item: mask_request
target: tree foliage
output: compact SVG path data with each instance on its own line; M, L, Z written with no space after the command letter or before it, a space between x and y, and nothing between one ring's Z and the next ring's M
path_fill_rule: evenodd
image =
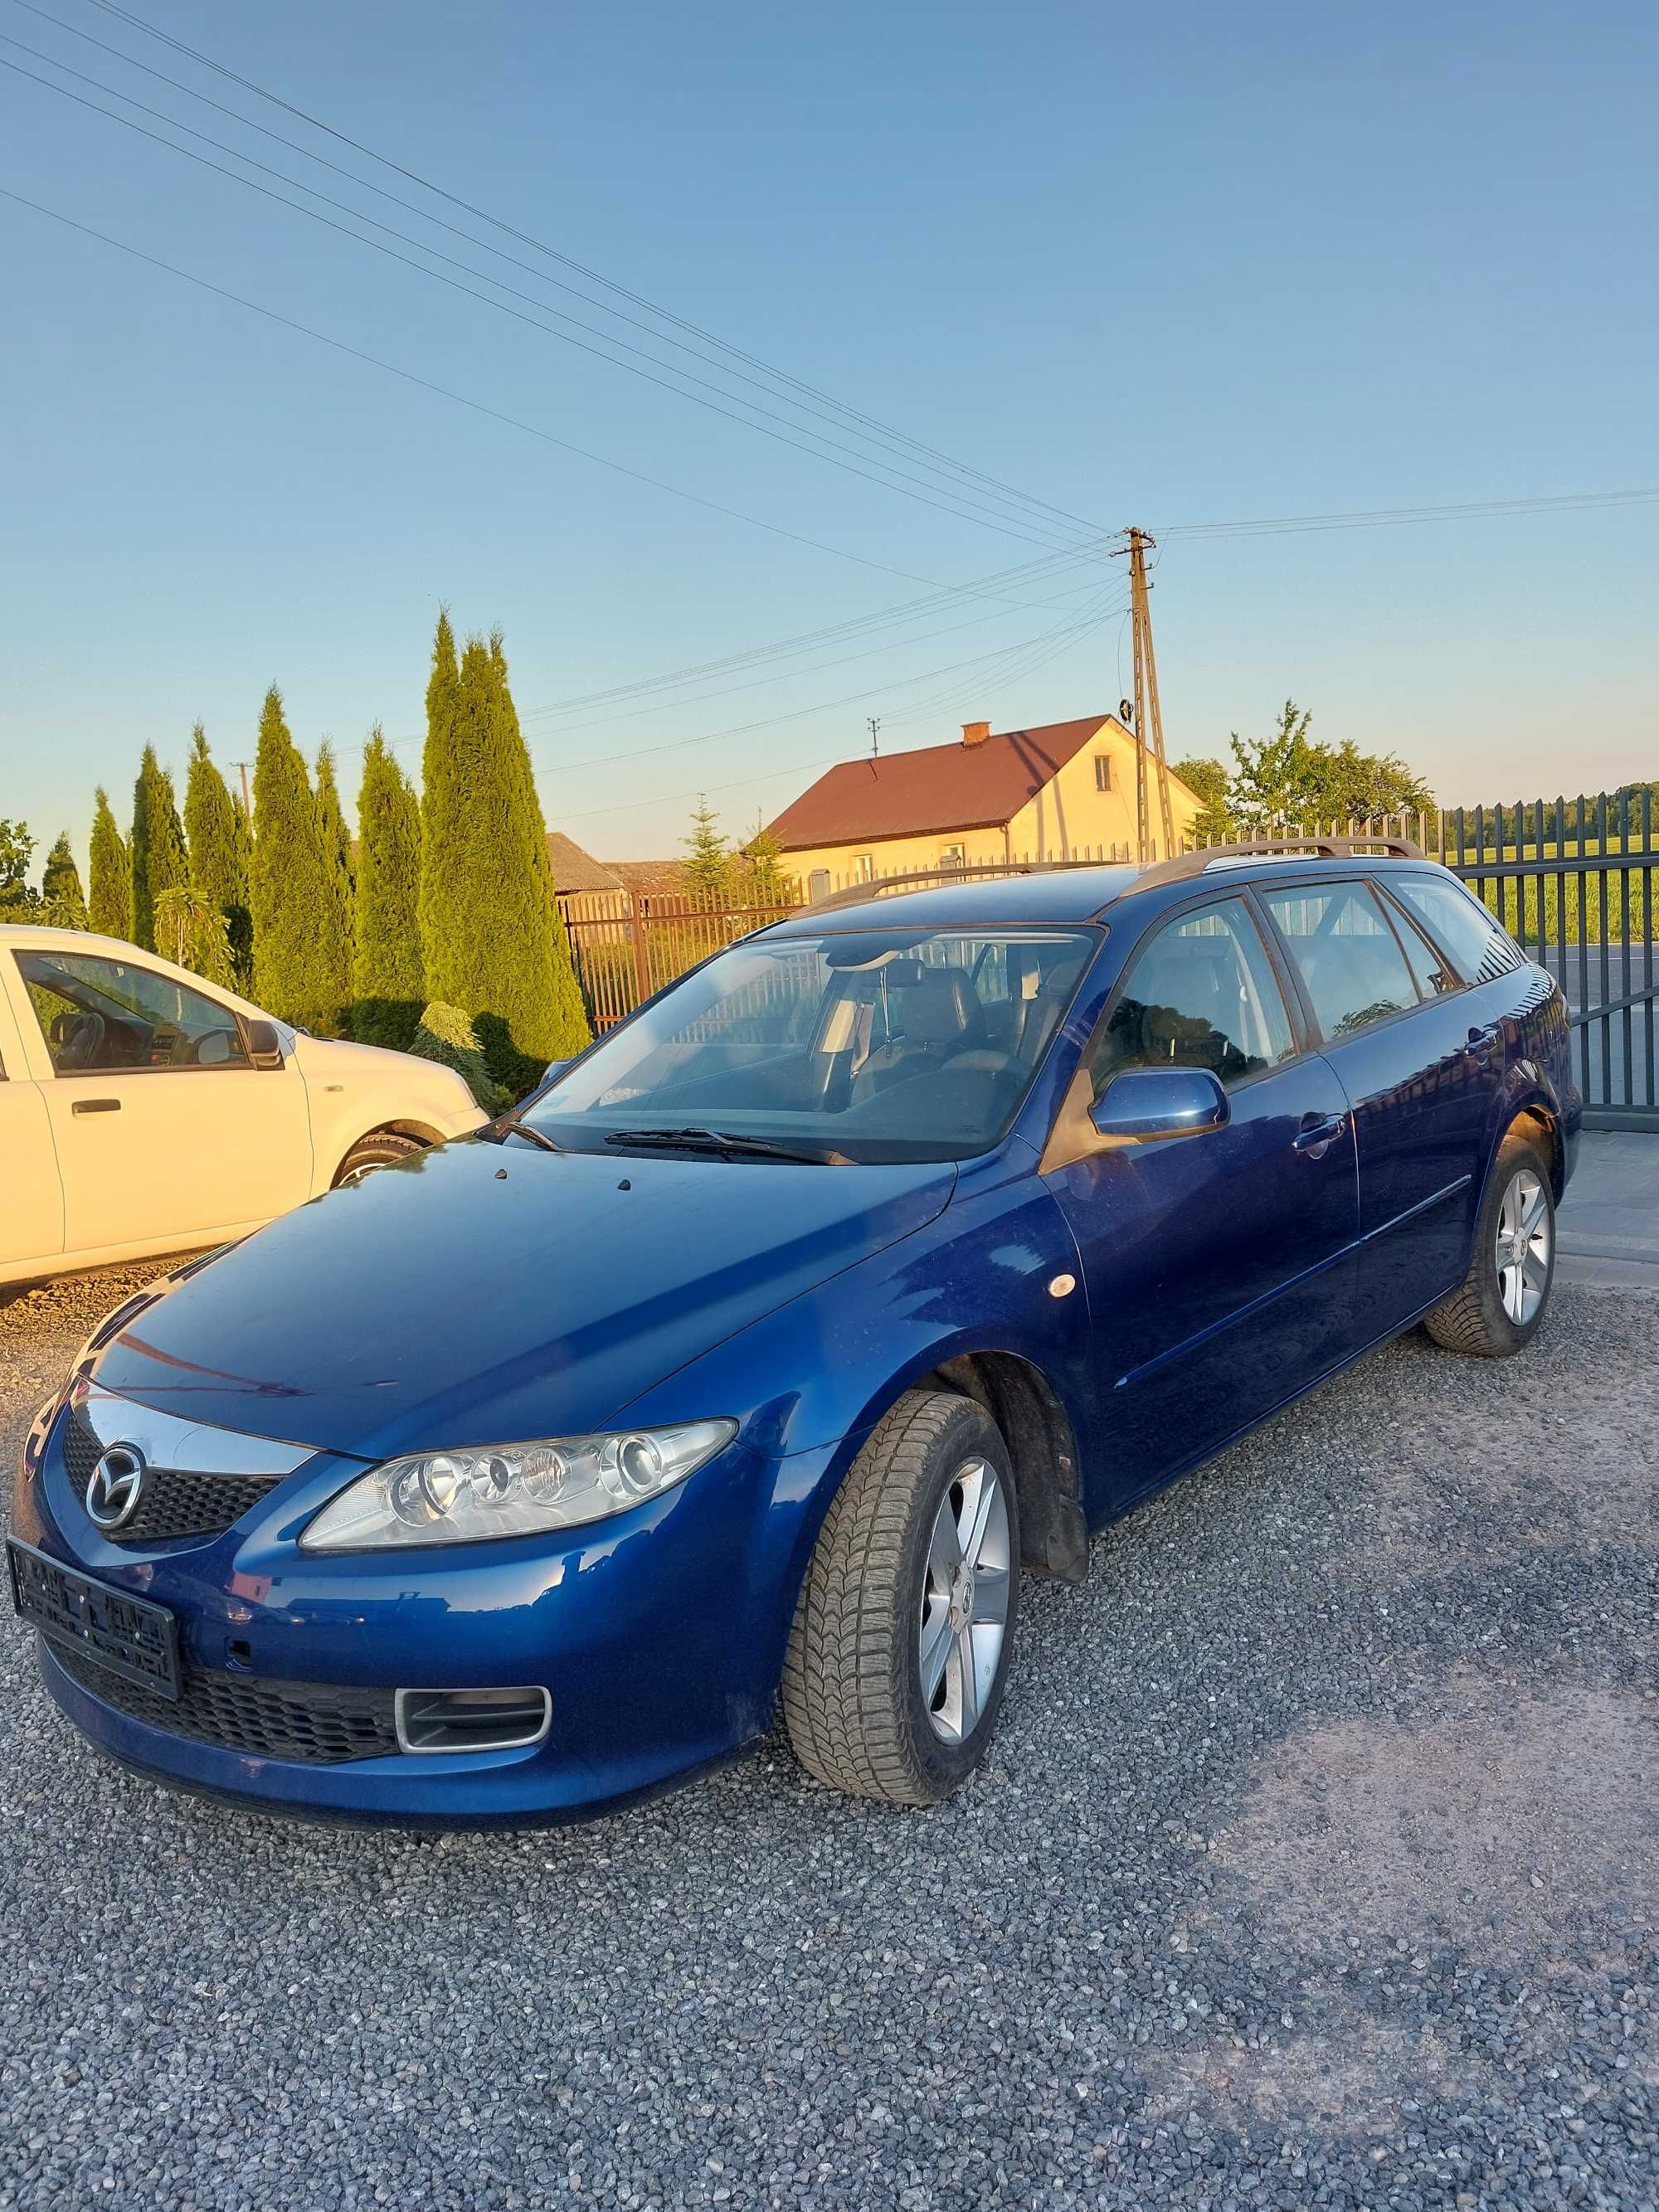
M26 879L36 842L24 822L0 819L0 921L14 922L35 919L40 896Z
M318 1034L334 1035L340 1030L346 982L337 957L325 944L323 926L331 893L319 813L303 760L287 728L280 691L273 684L267 694L261 714L254 776L255 832L251 879L255 998L275 1014Z
M251 919L249 910L250 840L246 819L211 756L203 724L194 725L184 812L191 884L222 917L231 959L231 974L218 980L246 983L251 978ZM217 960L219 933L196 933L204 944L210 944L210 956Z
M319 957L331 976L337 976L339 1004L343 1007L350 997L355 903L350 834L338 793L332 744L325 739L317 756L315 794L324 863L325 895L320 921Z
M145 949L155 950L155 902L161 891L185 885L190 880L186 847L171 775L161 767L153 746L145 745L134 788L134 812L130 849L131 870L133 940Z
M718 817L708 805L706 795L699 794L697 805L692 813L690 833L682 841L689 855L682 866L682 874L690 893L714 900L722 896L727 886L732 865L726 839L718 828Z
M422 1010L409 1049L414 1055L451 1067L466 1081L477 1104L489 1115L500 1114L511 1102L511 1092L491 1077L472 1024L463 1011L441 1002L432 1002Z
M769 830L760 826L741 849L740 857L746 867L745 895L753 903L759 905L788 902L793 893L793 879L785 869L781 847Z
M1229 802L1230 774L1224 763L1214 758L1194 757L1173 764L1171 770L1203 803L1201 810L1192 823L1190 833L1200 843L1226 841L1235 835Z
M517 1092L536 1079L547 1060L569 1057L589 1042L587 1024L553 888L543 816L509 688L501 640L471 638L459 660L447 611L437 624L428 696L428 733L424 752L419 922L428 994L471 1018L493 1077Z
M41 888L41 918L51 926L82 931L89 927L87 902L66 830L54 842L44 866Z
M235 981L228 925L224 909L191 883L169 887L157 895L155 908L155 949L161 956L210 980L234 988Z
M1287 699L1272 732L1255 745L1231 734L1235 766L1226 802L1240 836L1266 835L1275 828L1363 819L1382 813L1433 808L1434 799L1425 782L1395 755L1363 755L1350 739L1335 749L1310 738L1312 714Z
M351 1030L362 1042L409 1050L422 1014L423 974L418 914L420 879L421 823L416 796L376 725L366 746L359 798Z
M100 785L95 792L95 809L90 840L88 915L90 928L99 933L118 939L131 939L132 929L132 897L130 854L112 810L106 790Z

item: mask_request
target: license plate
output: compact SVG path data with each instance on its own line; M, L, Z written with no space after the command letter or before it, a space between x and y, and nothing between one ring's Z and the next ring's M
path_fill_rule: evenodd
M180 1695L176 1620L167 1607L129 1595L61 1565L13 1538L7 1538L8 1558L14 1603L18 1614L58 1643L71 1645L108 1671L174 1702Z

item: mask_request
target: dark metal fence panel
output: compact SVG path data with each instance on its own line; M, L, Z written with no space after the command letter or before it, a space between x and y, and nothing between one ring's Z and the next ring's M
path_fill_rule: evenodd
M1443 816L1443 858L1504 924L1527 952L1557 976L1568 1000L1575 1035L1575 1067L1589 1127L1659 1131L1659 1090L1656 1090L1656 937L1659 919L1655 905L1656 870L1652 793L1644 788L1633 800L1629 791L1473 811L1455 810Z

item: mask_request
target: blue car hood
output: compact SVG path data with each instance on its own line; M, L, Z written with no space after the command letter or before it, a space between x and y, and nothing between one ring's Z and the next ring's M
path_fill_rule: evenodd
M306 1204L210 1261L132 1319L100 1356L96 1373L107 1388L185 1418L372 1459L402 1451L592 1431L653 1383L782 1303L933 1219L949 1200L957 1172L952 1163L841 1167L642 1155L543 1154L521 1145L462 1141Z

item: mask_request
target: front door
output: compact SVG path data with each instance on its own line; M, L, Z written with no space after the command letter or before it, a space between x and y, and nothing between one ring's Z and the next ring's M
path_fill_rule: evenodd
M304 1080L291 1060L277 1071L251 1067L234 1009L142 960L51 947L19 951L15 957L50 1057L52 1074L40 1084L63 1181L64 1253L201 1237L276 1215L309 1195L312 1154Z
M1353 1115L1358 1146L1361 1248L1356 1279L1358 1339L1362 1345L1399 1328L1461 1280L1468 1267L1487 1137L1503 1074L1502 1032L1485 1032L1480 994L1469 992L1402 911L1384 905L1370 885L1357 881L1263 893Z
M55 1262L63 1250L64 1223L62 1188L49 1117L39 1082L33 1079L16 1037L3 981L0 978L0 1279L15 1279L19 1267L32 1262Z
M1352 1346L1352 1251L1357 1227L1357 1174L1346 1098L1334 1070L1297 1036L1279 980L1246 900L1234 896L1187 909L1161 926L1133 958L1091 1048L1086 1064L1096 1097L1122 1068L1173 1064L1206 1067L1229 1095L1230 1121L1217 1131L1092 1152L1048 1176L1082 1254L1097 1360L1102 1426L1096 1462L1111 1468L1112 1507L1211 1449L1343 1360Z

